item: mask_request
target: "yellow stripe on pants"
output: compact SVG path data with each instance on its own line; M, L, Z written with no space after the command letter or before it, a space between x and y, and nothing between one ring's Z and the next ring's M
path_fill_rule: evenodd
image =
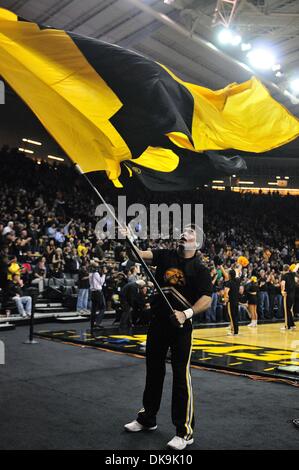
M192 351L192 332L191 337L190 351L186 369L186 381L188 393L188 398L186 416L185 426L187 430L187 433L184 438L187 440L188 439L192 436L193 432L192 426L191 426L193 415L193 395L191 379L190 368L190 363Z
M288 328L287 310L287 294L284 296L283 297L284 310L285 322L285 327Z

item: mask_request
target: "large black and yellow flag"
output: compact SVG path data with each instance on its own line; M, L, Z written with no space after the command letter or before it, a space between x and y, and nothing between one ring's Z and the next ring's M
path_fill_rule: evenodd
M103 170L117 186L121 170L121 163L133 159L136 165L158 173L178 172L185 165L179 164L186 155L198 165L204 151L232 148L252 152L263 152L286 143L299 135L299 121L270 96L266 88L255 78L241 84L232 84L221 90L215 91L182 81L164 66L131 51L90 38L40 25L23 20L7 10L0 9L0 74L32 110L44 126L70 157L85 173ZM231 160L229 166L239 163Z

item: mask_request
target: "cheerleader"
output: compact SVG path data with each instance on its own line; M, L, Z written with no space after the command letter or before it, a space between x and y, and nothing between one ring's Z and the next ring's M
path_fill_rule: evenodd
M251 320L251 323L247 326L250 327L257 327L257 298L259 289L256 276L252 276L249 284L247 284L246 289L248 301L248 307Z

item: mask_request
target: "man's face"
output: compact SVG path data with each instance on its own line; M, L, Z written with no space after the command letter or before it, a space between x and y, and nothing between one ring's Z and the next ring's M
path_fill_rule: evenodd
M196 250L196 234L195 230L190 227L186 227L181 235L181 236L179 240L179 249L186 251L189 250L193 251Z

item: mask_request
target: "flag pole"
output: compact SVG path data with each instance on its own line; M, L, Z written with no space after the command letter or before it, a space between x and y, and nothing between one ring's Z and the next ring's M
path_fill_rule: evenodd
M140 263L143 267L146 273L153 283L158 292L166 303L168 308L169 308L173 314L174 310L158 282L143 259L138 253L137 248L127 235L125 239L128 244L136 257ZM99 191L94 185L86 174L82 171L81 167L77 164L75 164L75 168L80 174L86 180L93 190L97 195L104 205L108 212L121 229L126 230L130 230L128 227L123 225L116 216L113 210L109 206L102 195Z

